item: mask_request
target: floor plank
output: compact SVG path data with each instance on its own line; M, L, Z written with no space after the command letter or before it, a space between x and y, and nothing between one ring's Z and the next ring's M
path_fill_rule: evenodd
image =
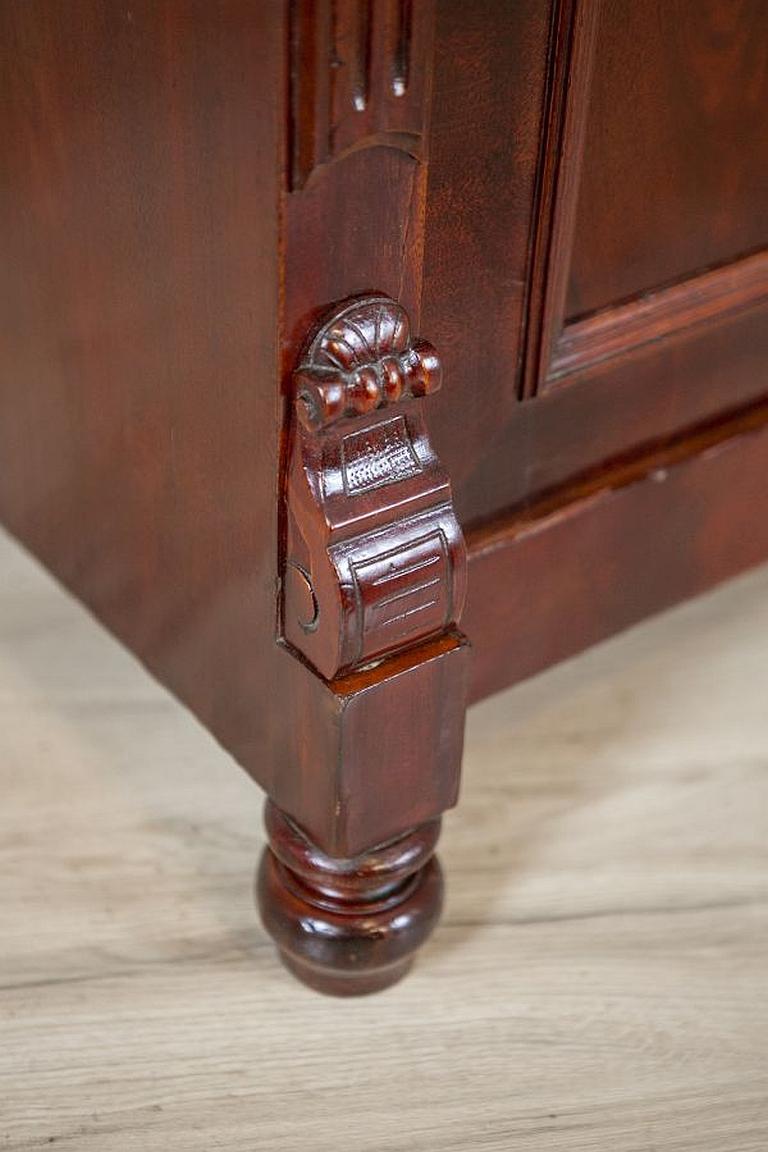
M763 569L475 708L470 716L462 805L446 819L442 854L451 882L445 920L408 981L380 997L341 1003L310 994L285 976L252 912L251 877L262 842L259 792L187 714L12 542L0 540L0 1149L66 1148L84 1152L176 1151L437 1152L441 1150L596 1152L765 1152L768 1142L768 569Z

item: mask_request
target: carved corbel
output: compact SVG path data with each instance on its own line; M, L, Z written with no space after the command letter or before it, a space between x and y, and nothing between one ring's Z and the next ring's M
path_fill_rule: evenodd
M425 398L441 386L441 366L434 348L424 340L413 340L405 309L385 296L363 296L339 305L319 327L293 377L295 411L288 469L286 554L283 622L285 639L329 679L449 629L460 617L466 588L466 549L452 505L449 480L430 443L423 412Z

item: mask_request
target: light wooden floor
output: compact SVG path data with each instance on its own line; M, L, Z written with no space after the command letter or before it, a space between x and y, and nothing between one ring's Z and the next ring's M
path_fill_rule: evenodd
M336 1002L315 996L291 981L279 966L252 910L251 877L262 842L259 792L186 713L12 544L0 538L0 1149L132 1150L369 1152L461 1150L767 1152L768 1129L768 570L762 570L475 709L470 718L462 806L446 820L442 854L451 880L446 918L409 981L386 994L363 1002Z

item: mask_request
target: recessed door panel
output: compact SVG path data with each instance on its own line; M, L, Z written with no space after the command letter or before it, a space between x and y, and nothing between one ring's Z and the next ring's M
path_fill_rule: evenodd
M565 314L569 320L689 277L764 247L768 242L768 9L765 0L603 0L597 25L567 291Z
M502 514L586 472L736 411L768 394L768 4L760 0L559 0L546 7L500 3L466 7L457 0L442 0L439 12L427 207L422 321L443 356L450 387L430 408L436 447L450 471L463 523Z

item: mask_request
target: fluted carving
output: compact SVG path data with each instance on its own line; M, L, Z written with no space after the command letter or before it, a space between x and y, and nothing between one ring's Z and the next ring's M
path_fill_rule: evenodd
M434 0L292 0L290 40L290 95L291 127L290 188L300 190L318 168L364 147L393 147L418 160L423 158L433 38Z

